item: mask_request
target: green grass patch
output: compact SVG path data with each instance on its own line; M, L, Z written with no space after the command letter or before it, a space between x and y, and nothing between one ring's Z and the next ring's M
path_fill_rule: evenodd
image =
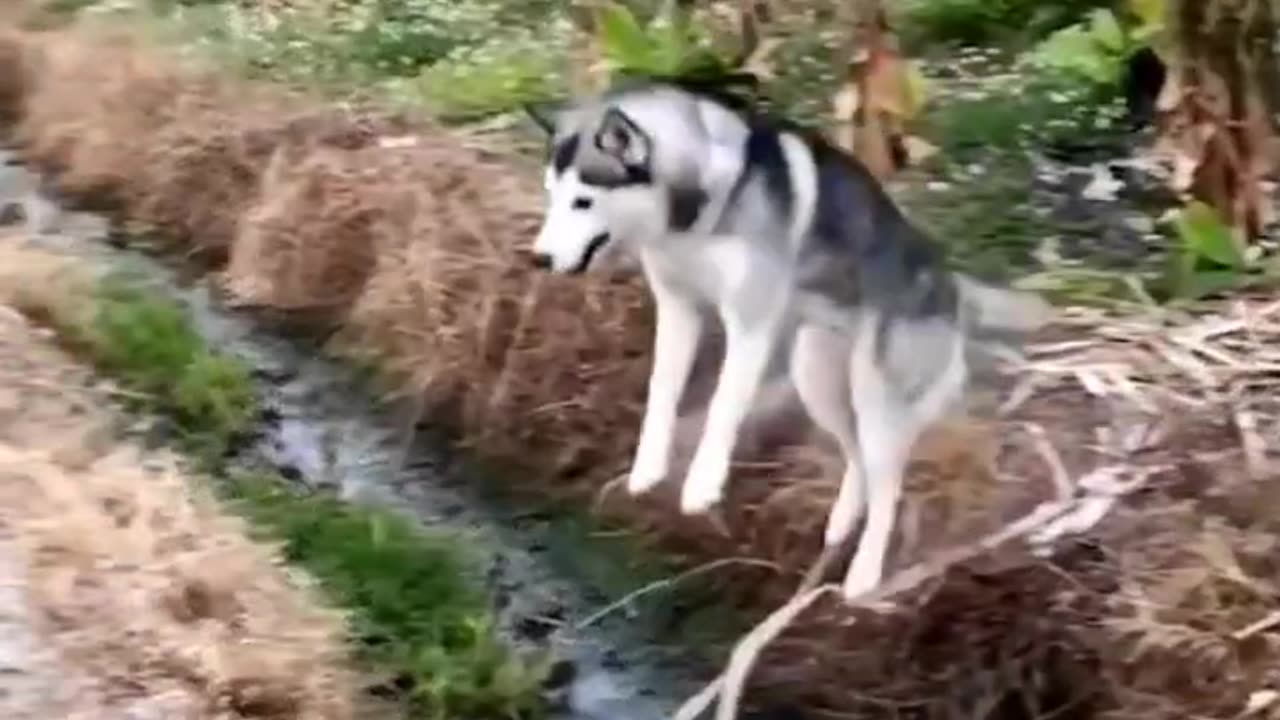
M312 573L335 601L352 610L352 624L362 658L407 687L415 716L433 720L536 717L541 709L540 689L546 667L541 662L528 664L511 653L496 635L486 599L470 572L471 562L459 552L459 537L431 535L406 518L386 510L349 504L321 495L298 495L271 477L242 475L231 480L232 505L270 538L283 542L285 558Z
M232 3L204 3L160 12L144 6L120 21L139 25L162 42L196 49L225 68L246 77L313 89L332 96L358 94L425 109L446 121L466 122L517 110L522 102L546 99L563 91L570 28L561 7L549 2L520 3L512 0L358 0L321 12L311 7L280 10L268 24L257 10Z
M424 108L445 122L468 122L515 111L523 103L540 101L566 93L564 63L567 50L558 39L568 35L561 28L545 37L520 29L505 31L479 46L460 48L408 78L387 80L383 85L392 100Z
M921 134L939 144L943 152L938 156L941 163L966 162L995 155L1021 155L1030 148L1042 149L1099 147L1120 142L1119 121L1123 115L1120 99L1110 88L1090 87L1056 77L1041 76L965 97L942 97L928 107L921 120Z
M96 284L83 312L54 314L48 318L65 341L133 393L129 397L145 410L172 419L185 449L202 459L216 459L231 449L236 441L250 431L258 415L258 404L248 368L234 358L213 351L194 329L184 309L177 302L148 292L122 276L110 276Z

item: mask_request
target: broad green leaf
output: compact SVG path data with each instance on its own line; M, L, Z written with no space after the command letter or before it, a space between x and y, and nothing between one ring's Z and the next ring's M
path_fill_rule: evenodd
M1128 0L1128 8L1139 20L1140 30L1149 32L1164 27L1167 8L1167 0Z
M610 3L599 8L598 23L602 48L607 58L616 64L628 68L648 68L654 56L654 43L628 8L618 3Z
M656 22L651 31L652 45L654 50L652 59L659 67L653 69L666 73L678 71L690 53L692 42L688 35L686 27L681 23L668 20Z
M1125 34L1114 14L1108 9L1099 9L1092 13L1090 22L1091 34L1094 40L1113 52L1119 52L1124 49L1126 41Z
M1203 202L1193 201L1178 214L1175 225L1184 248L1198 258L1205 258L1215 263L1233 268L1241 268L1245 265L1243 257L1232 236L1231 230L1219 217L1215 210Z
M1034 50L1032 58L1033 63L1042 67L1081 75L1096 83L1110 83L1118 79L1120 66L1119 57L1109 53L1100 45L1091 32L1082 25L1074 25L1055 32Z
M1183 289L1182 296L1189 299L1199 299L1220 292L1237 289L1245 278L1241 273L1235 270L1207 270L1194 272L1190 278L1188 283Z

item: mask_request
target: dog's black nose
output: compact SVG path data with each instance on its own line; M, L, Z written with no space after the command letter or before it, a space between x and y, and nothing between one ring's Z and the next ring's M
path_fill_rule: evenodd
M533 255L532 264L534 268L543 270L548 269L552 266L552 258L549 254L541 253L537 253Z

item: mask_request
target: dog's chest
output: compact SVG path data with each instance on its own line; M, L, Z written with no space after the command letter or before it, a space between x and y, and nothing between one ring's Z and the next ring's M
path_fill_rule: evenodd
M785 261L747 238L736 236L705 236L683 235L669 238L661 247L648 248L642 253L650 272L660 275L666 283L704 301L716 303L727 301L761 283L785 282Z

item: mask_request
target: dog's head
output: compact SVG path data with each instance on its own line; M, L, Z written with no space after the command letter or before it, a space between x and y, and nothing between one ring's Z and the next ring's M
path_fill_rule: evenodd
M635 116L616 103L594 102L575 105L526 106L526 111L548 135L550 149L545 174L547 201L545 217L533 248L536 266L560 273L579 273L609 264L632 253L637 246L662 234L668 229L670 194L659 187L654 137Z

